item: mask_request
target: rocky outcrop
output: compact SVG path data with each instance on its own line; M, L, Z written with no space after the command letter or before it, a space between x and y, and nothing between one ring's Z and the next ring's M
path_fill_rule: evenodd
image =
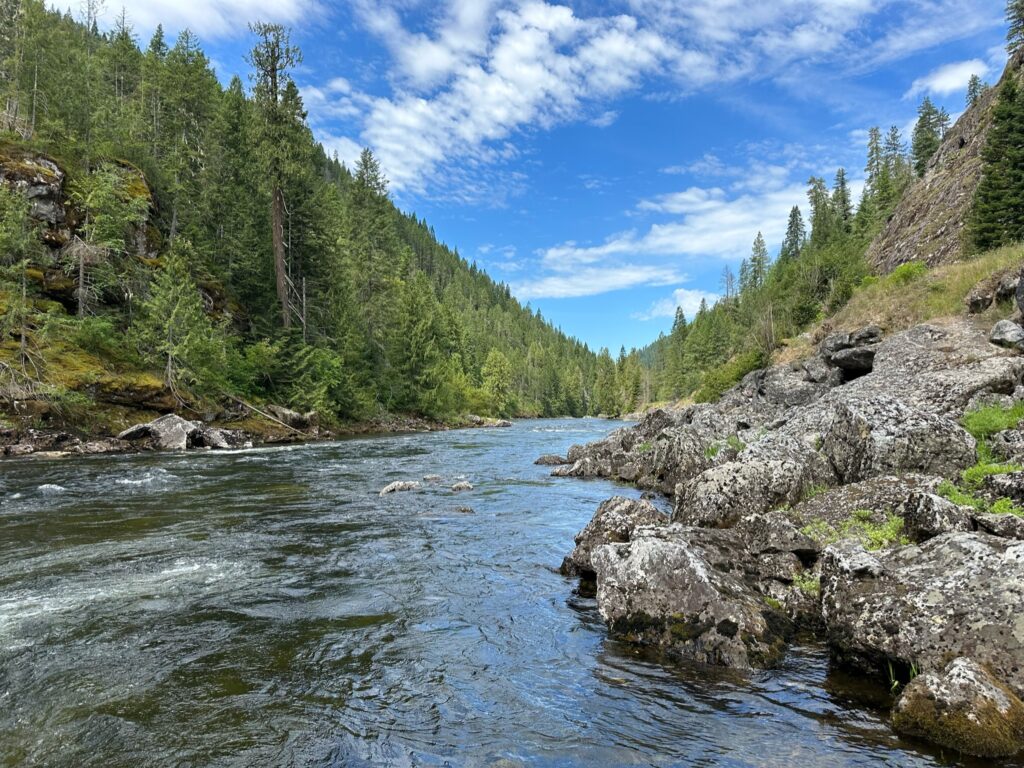
M892 725L899 733L924 739L967 755L992 758L1011 757L1024 748L1024 703L984 667L969 658L956 658L940 672L930 672L916 678L907 685L894 708Z
M942 670L950 659L965 655L985 665L1019 695L1024 691L1024 598L1024 543L980 533L957 532L942 534L918 546L903 547L884 552L870 553L857 544L846 542L828 548L823 555L821 572L822 612L829 641L840 660L877 672L886 660L926 672Z
M591 552L591 562L597 578L598 611L614 633L630 641L657 648L670 657L690 659L716 665L743 668L771 666L781 660L792 626L789 620L768 602L749 584L739 556L742 548L735 533L728 531L712 531L674 525L638 528L628 543L603 545Z
M603 545L617 543L628 543L636 529L645 526L654 526L667 523L667 517L648 501L616 496L601 503L592 519L587 525L575 538L575 547L572 553L564 559L561 568L562 574L584 576L592 579L595 575L591 557L594 550Z
M879 272L889 272L898 265L912 261L921 261L933 266L958 260L963 254L964 230L974 194L981 177L981 155L992 120L993 107L999 86L989 91L973 106L968 109L947 132L941 145L928 164L924 177L915 181L906 192L882 231L875 239L867 253L868 262ZM1024 80L1024 51L1011 58L1003 77Z
M64 201L64 190L65 173L53 159L41 154L4 147L0 151L0 182L21 193L29 200L29 216L44 225L46 229L44 239L51 245L57 246L67 242L69 235L66 225L67 217Z
M566 458L558 455L550 454L546 454L535 460L534 464L540 466L561 466L567 464L568 462Z
M986 310L997 303L1016 299L1019 305L1024 291L1024 272L1018 269L1008 269L991 276L981 281L970 293L965 301L968 311L973 314L977 314Z

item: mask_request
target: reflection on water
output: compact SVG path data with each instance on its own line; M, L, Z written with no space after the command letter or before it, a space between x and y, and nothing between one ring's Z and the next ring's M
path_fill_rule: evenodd
M598 437L616 424L586 420L521 422L511 429L359 439L330 444L219 453L7 462L0 469L0 764L55 766L446 765L629 766L924 766L957 764L897 740L885 726L884 713L839 675L828 676L827 652L815 646L794 649L782 669L747 676L699 667L666 667L607 637L593 601L576 595L555 569L600 501L613 493L637 494L609 483L554 479L532 459ZM377 497L387 483L434 474L445 480L416 492ZM475 485L473 492L452 494L449 485L463 477Z

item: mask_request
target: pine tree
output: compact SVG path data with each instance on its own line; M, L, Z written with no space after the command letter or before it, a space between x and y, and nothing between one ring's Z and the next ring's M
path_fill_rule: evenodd
M918 112L918 118L913 133L911 151L914 169L918 177L923 177L927 169L928 163L940 146L942 134L944 130L942 114L926 95L919 107ZM948 123L948 114L944 119Z
M801 212L799 206L793 206L790 212L786 233L779 256L779 262L795 259L800 253L806 241L806 231Z
M288 109L284 96L291 81L290 72L302 62L301 51L291 45L288 31L280 25L259 22L249 26L260 39L249 55L249 61L254 69L254 100L259 114L260 142L270 190L271 204L271 227L276 289L283 327L288 328L292 324L292 314L285 237L286 202L284 192L287 176L292 171L291 138L298 115Z
M973 107L990 87L980 79L979 75L973 74L970 78L968 85L966 99L966 104L967 108Z
M847 182L845 169L839 168L836 174L832 197L832 209L838 225L844 232L849 231L853 213L853 208L851 196Z
M1024 240L1024 97L1014 78L1008 78L1000 89L993 114L993 122L982 155L982 178L976 191L969 230L975 245L981 251Z
M1015 55L1022 50L1024 50L1024 0L1008 0L1006 11L1006 15L1008 24L1007 41L1007 49L1011 56Z
M767 245L761 232L758 232L752 247L750 262L751 288L760 289L764 284L768 273L769 259Z
M154 277L149 296L143 303L141 318L135 326L140 350L146 357L163 366L165 384L177 393L183 385L217 390L223 383L226 351L221 336L205 314L201 296L187 265L197 259L190 243L180 238L164 260L163 267Z

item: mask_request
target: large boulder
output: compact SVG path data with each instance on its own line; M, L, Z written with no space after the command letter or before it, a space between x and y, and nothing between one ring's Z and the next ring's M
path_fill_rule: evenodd
M1019 695L1024 691L1024 542L977 533L957 532L940 535L918 546L908 546L884 552L869 553L856 544L846 542L827 548L822 558L822 612L829 641L839 659L882 674L888 661L925 671L941 671L952 658L966 656L984 664Z
M636 529L629 543L604 545L591 552L591 561L597 577L598 609L613 633L628 641L654 647L671 657L737 668L767 667L780 662L792 626L789 620L752 588L743 571L743 548L734 532L669 525Z
M957 657L940 672L931 672L917 677L906 686L894 709L892 719L895 730L909 736L923 739L967 755L990 758L1011 757L1024 748L1024 703L985 668L971 659Z
M1017 324L1009 320L1001 320L995 324L990 334L990 340L992 343L1002 347L1019 350L1024 349L1024 328Z
M828 462L812 447L797 440L780 435L767 438L741 452L736 460L708 469L677 488L673 521L688 525L712 527L730 527L745 515L767 512L780 507L797 503L808 488L821 484L833 484L834 476Z
M154 449L167 451L182 450L196 446L197 439L203 429L202 422L187 420L175 414L168 414L150 422L133 426L117 435L118 439L133 442L143 440L147 440Z
M943 475L951 475L976 462L976 441L968 432L951 419L912 407L897 398L878 396L848 399L835 405L831 422L823 436L822 451L831 461L840 480L849 483L880 475L905 472L918 472Z
M593 577L594 571L591 561L591 555L596 548L608 544L629 542L634 531L640 526L667 524L667 517L648 501L616 496L601 503L592 519L575 538L575 549L563 562L560 570L567 575L579 575Z
M894 512L904 520L904 530L913 541L921 542L941 534L956 531L969 531L973 529L972 515L974 510L968 507L961 507L945 498L932 493L914 492Z

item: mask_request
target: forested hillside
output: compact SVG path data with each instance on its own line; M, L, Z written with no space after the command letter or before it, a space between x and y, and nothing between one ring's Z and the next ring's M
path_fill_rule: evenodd
M672 331L646 348L621 357L639 371L625 374L636 386L627 386L619 410L630 411L645 403L691 398L710 402L750 371L763 367L782 344L835 314L857 293L884 278L894 292L934 266L1024 241L1024 141L1024 99L1021 95L1024 73L1024 7L1010 3L1009 64L999 84L993 88L974 77L969 85L964 113L954 127L946 110L923 98L909 146L897 127L869 130L864 191L856 205L851 198L845 169L838 169L831 187L822 178L809 179L807 219L799 207L792 208L782 249L773 261L759 232L754 239L750 256L742 261L738 277L726 266L721 282L722 298L712 306L703 303L695 317L688 318L678 309Z
M284 28L254 24L248 79L222 85L194 35L185 30L172 41L159 29L142 48L124 14L109 33L98 30L96 0L88 0L81 19L48 10L40 0L0 0L0 182L0 384L5 401L37 400L84 408L113 391L136 406L128 390L149 388L146 406L206 408L230 396L318 411L326 420L355 420L402 412L442 419L468 412L502 415L582 415L595 410L596 357L582 344L563 335L435 237L427 223L394 207L380 166L368 150L351 170L314 141L292 73L302 58Z

